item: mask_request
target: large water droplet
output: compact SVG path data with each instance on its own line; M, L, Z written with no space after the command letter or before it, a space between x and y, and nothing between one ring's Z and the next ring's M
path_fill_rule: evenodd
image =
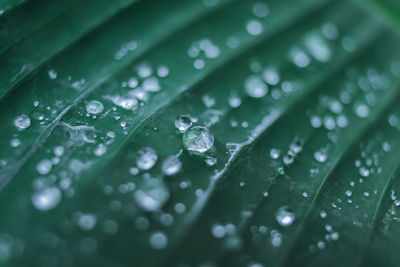
M153 149L149 147L145 147L143 148L137 152L137 165L140 169L147 170L151 169L155 164L157 162L158 156L154 149Z
M17 116L14 121L14 124L18 129L23 130L31 126L31 120L27 115L23 114Z
M171 155L164 161L162 167L162 171L165 175L170 176L171 176L179 172L182 166L182 164L178 157L174 155Z
M169 198L169 191L163 181L158 179L151 179L143 182L137 190L134 195L136 201L139 206L146 211L153 212L160 209L166 202Z
M96 100L92 100L86 104L86 109L87 113L95 115L100 113L103 112L104 108L103 104L101 102Z
M207 127L203 126L192 126L184 133L183 138L183 144L185 148L189 151L203 153L209 150L213 145L214 141L214 137Z
M276 214L276 219L279 224L284 227L292 225L295 219L295 217L294 213L290 211L288 207L285 206L280 208L279 209Z
M45 187L35 192L32 197L32 202L35 208L39 210L45 211L50 210L54 208L58 205L61 200L62 195L61 194L60 190L56 187Z

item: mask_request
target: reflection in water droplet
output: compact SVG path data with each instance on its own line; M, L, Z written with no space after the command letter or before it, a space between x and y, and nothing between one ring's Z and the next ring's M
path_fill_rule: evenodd
M171 155L163 162L162 167L162 171L165 175L170 176L171 176L177 173L181 170L182 164L178 157L174 155Z
M21 114L15 118L14 123L15 127L16 127L21 130L23 130L31 126L31 120L27 115L23 114Z
M213 145L214 141L214 137L207 127L203 126L192 126L184 133L183 138L183 144L185 148L189 151L197 152L199 153L203 153L209 150Z
M86 104L86 109L87 113L95 115L100 113L103 112L104 108L103 104L101 102L96 100L92 100Z
M60 190L56 187L45 187L35 192L32 197L32 202L35 208L39 210L45 211L50 210L54 208L58 205L61 200L62 195L61 194Z
M169 198L169 191L163 181L158 179L151 179L143 182L134 194L136 202L140 207L146 211L153 212L160 209L166 202Z
M295 219L295 217L294 213L290 211L288 207L285 206L280 208L279 209L276 214L276 219L279 224L284 227L292 225Z
M136 160L137 165L140 169L147 170L151 169L154 166L158 159L158 156L154 149L153 149L149 147L145 147L143 148L137 152L137 162Z

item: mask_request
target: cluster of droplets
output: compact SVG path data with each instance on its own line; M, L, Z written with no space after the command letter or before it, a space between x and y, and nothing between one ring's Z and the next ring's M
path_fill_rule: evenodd
M330 61L333 56L331 45L329 42L338 38L338 29L334 24L330 23L324 23L320 29L313 30L304 35L304 37L289 50L288 56L289 60L296 66L300 68L307 68L311 64L313 59L321 63L326 63Z
M252 11L255 18L252 18L247 21L245 26L247 33L253 36L257 36L262 34L264 29L263 30L263 25L261 21L261 19L265 19L269 14L270 12L269 7L264 3L260 2L253 4Z
M133 110L137 109L139 105L143 105L148 99L150 95L149 94L160 91L162 88L159 79L165 77L169 75L169 69L167 66L163 65L158 66L156 69L148 62L141 62L135 69L135 75L122 82L121 83L121 87L127 89L123 94L111 95L107 95L103 97L109 100L115 105L123 109L128 110Z
M210 59L214 59L220 56L220 48L211 41L212 40L207 39L204 39L194 42L188 50L188 56L194 59L193 64L194 68L199 70L203 69L206 65L206 60Z
M120 49L115 53L114 58L114 59L119 60L123 59L129 53L136 50L138 48L138 44L137 41L133 40L133 41L128 42L121 45Z

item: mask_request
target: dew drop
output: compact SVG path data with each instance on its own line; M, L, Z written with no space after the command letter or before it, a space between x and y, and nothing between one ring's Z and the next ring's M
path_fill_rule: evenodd
M279 83L280 79L279 73L278 73L276 69L272 68L268 68L264 70L262 76L263 74L264 81L271 85L275 85Z
M17 116L14 121L14 124L18 129L23 130L31 126L31 120L27 115L23 114Z
M185 148L189 151L197 152L199 153L203 153L209 150L213 145L214 141L214 137L213 135L207 127L203 126L192 126L184 133L183 138L183 144Z
M90 231L96 225L97 219L95 215L93 214L82 214L79 216L78 223L79 227L83 230L86 231Z
M255 98L260 98L265 96L268 92L268 86L264 83L260 77L256 75L251 75L253 76L248 77L245 82L245 89L248 95Z
M314 157L318 162L323 163L327 160L327 155L325 151L321 150L318 150L314 152Z
M276 219L279 224L284 227L292 225L295 219L295 217L294 213L290 211L288 207L285 206L280 208L279 209L276 214Z
M172 155L167 158L167 160L166 158L162 165L162 171L165 175L170 176L174 175L180 171L182 166L182 164L178 157L174 155Z
M61 200L61 193L59 189L55 187L45 187L35 192L32 197L32 202L35 208L39 210L45 211L50 210L54 208L58 205Z
M156 232L152 234L151 235L149 241L152 248L160 250L166 247L168 242L167 236L162 232Z
M158 156L155 150L149 147L145 147L143 148L137 152L137 160L136 162L138 167L143 170L148 170L152 168L156 163L158 159Z
M159 210L166 202L169 198L169 191L163 181L158 179L151 179L143 182L134 194L135 201L142 209L146 211L153 212Z
M362 118L366 118L369 114L370 111L368 106L364 104L360 104L355 107L355 112L358 117Z
M255 16L262 18L263 18L267 17L269 13L269 9L268 6L263 3L259 2L255 4L254 4L252 9Z
M48 174L51 170L53 165L51 160L47 159L43 159L37 164L36 168L39 173L43 175L44 175Z
M96 100L92 100L86 104L86 109L87 113L95 115L100 113L103 112L104 108L103 104L101 102Z
M181 133L185 132L188 128L192 126L192 118L190 116L186 115L180 115L180 116L176 118L175 122L175 126Z
M278 159L280 157L280 153L281 153L279 149L273 148L270 150L270 157L273 159Z
M261 23L257 20L250 20L246 25L246 29L248 33L254 36L256 36L260 35L263 31L263 27Z

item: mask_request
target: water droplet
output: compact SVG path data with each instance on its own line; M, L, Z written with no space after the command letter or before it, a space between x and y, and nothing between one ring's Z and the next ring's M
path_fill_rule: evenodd
M96 100L92 100L86 104L86 109L87 113L95 115L100 113L103 112L104 108L103 104L101 102Z
M47 159L43 159L37 164L36 168L39 173L43 175L44 175L48 174L51 170L53 165L51 160Z
M94 153L94 155L98 157L99 157L105 154L107 150L107 148L104 144L100 144L95 148Z
M288 207L285 206L280 208L279 209L276 214L276 219L279 224L284 227L292 225L295 219L295 217L294 213L290 211Z
M219 224L215 224L214 226L213 224L212 230L213 231L211 231L214 237L219 238L219 239L224 237L226 235L226 231L224 226Z
M262 18L263 18L267 17L269 13L269 9L267 5L261 2L257 2L259 3L254 4L252 9L255 16Z
M206 164L209 166L215 166L217 162L217 158L215 156L209 155L208 155L205 160Z
M312 34L307 35L305 39L305 44L308 52L317 60L321 62L327 62L330 60L331 56L331 50L327 43L320 35L315 33L310 33Z
M240 106L242 101L237 95L233 94L229 97L228 102L229 100L229 104L232 108L236 108Z
M312 126L312 127L317 128L319 128L322 124L321 118L318 116L314 115L313 117L312 115L310 122Z
M50 79L56 79L57 77L57 72L53 69L52 69L48 71L48 75Z
M263 27L261 23L257 20L250 20L246 25L246 29L248 33L254 36L256 36L260 35L263 31Z
M202 99L203 104L207 107L210 108L214 106L215 106L216 102L215 98L209 94L204 94L206 95L203 95L201 99Z
M83 230L86 231L90 231L96 225L97 219L95 215L93 214L82 214L79 216L78 223L79 227Z
M270 157L273 159L278 159L280 157L280 153L281 153L279 149L273 148L270 150Z
M186 115L180 115L175 121L175 126L181 133L185 132L188 128L192 126L192 118L190 116Z
M151 179L143 182L140 186L136 191L134 195L136 202L140 207L146 211L153 212L160 209L166 202L169 198L169 191L163 181L158 179Z
M39 210L45 211L50 210L54 208L58 205L61 200L62 195L61 194L60 190L56 187L45 187L35 192L32 197L32 202L35 208Z
M268 92L268 86L264 83L260 77L256 75L251 75L253 76L248 77L245 82L245 89L248 95L255 98L260 98L265 96Z
M369 114L370 111L368 106L364 104L358 104L357 106L356 104L355 111L357 116L361 118L366 118Z
M338 34L338 30L335 24L331 23L325 23L322 27L322 32L325 38L326 37L328 39L333 40L337 38Z
M168 67L163 65L164 66L159 66L158 70L157 71L157 75L160 77L164 77L168 76L169 72L169 68Z
M171 155L163 162L162 167L162 171L165 175L170 176L171 176L177 173L181 170L182 164L178 157L174 155Z
M157 78L155 77L150 77L146 79L142 82L142 87L145 91L150 92L156 92L161 90L161 85L160 87L159 82Z
M214 141L214 137L213 135L207 127L203 126L192 126L184 133L183 138L183 144L185 148L189 151L203 153L209 150L213 145Z
M280 79L279 73L278 73L276 69L272 68L268 68L264 70L262 74L265 82L266 82L271 85L275 85L279 83Z
M302 50L298 48L293 48L290 52L290 58L293 63L298 67L302 68L306 68L311 62L311 60L309 56Z
M155 249L162 249L166 247L168 242L167 236L162 232L156 232L152 234L151 235L149 241L151 246Z
M158 156L154 149L153 149L149 147L145 147L143 148L137 152L137 165L140 169L147 170L151 169L154 166L158 159Z
M326 151L322 150L318 150L314 152L314 157L318 162L323 163L327 160L327 155Z
M31 120L27 115L23 114L17 116L14 121L14 124L18 129L23 130L31 126Z
M17 138L13 138L15 139L11 139L10 143L11 147L17 147L21 145L21 141Z

